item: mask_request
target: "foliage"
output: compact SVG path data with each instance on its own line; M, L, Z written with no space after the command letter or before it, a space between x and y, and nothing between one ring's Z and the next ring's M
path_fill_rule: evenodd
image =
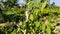
M17 25L11 26L9 28L8 23L6 29L5 27L1 28L3 27L0 27L0 32L1 30L0 34L59 34L60 32L59 28L60 26L60 7L59 7L55 5L54 6L50 4L51 5L47 4L48 0L37 0L39 1L35 0L27 0L26 5L24 6L18 6L20 5L16 4L16 0L9 0L6 2L1 2L3 3L5 7L1 7L0 5L0 15L1 19L0 17L0 22L4 23L2 22L9 22L7 21L12 22L16 22ZM29 19L28 17L29 21L27 23L25 18L27 17L25 16L26 8L30 10ZM59 26L58 28L56 27ZM57 33L57 31L58 31L58 32ZM3 32L5 33L2 33Z

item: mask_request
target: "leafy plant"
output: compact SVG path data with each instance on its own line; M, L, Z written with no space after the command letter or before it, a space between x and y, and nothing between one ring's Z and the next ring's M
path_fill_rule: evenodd
M26 0L26 3L23 7L23 5L21 6L16 3L16 0L9 0L5 2L2 2L2 5L3 3L5 7L0 6L0 22L4 22L3 21L7 23L4 23L8 25L7 22L10 22L8 23L13 22L16 24L14 25L10 27L9 27L5 25L6 27L1 28L0 33L1 34L3 31L4 33L5 34L51 34L55 33L53 34L57 33L53 31L56 31L56 26L59 26L60 26L60 7L56 6L57 5L52 6L51 3L49 6L48 1L50 0ZM28 9L29 9L30 14L29 14L28 18L29 20L30 21L26 22L26 15L25 14ZM58 33L59 34L59 30ZM58 27L58 28L59 28L60 27ZM25 0L24 0L24 1L25 1Z

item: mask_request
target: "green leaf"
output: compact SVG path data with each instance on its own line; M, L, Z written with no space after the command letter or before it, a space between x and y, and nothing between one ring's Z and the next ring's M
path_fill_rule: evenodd
M34 3L31 3L31 1L27 3L28 7L28 9L32 9L32 4Z
M13 14L13 12L9 10L9 11L6 12L7 15L9 15Z
M47 3L47 1L43 2L45 3L42 3L42 4L41 10L42 12L45 7Z
M48 25L51 27L53 27L57 24L55 23L50 23Z
M51 34L51 30L49 26L47 24L47 30L46 28L47 34Z
M36 27L39 27L40 23L41 22L36 21L35 24Z
M17 33L16 29L10 34L16 34Z
M35 15L37 15L39 11L39 9L35 9L33 13Z
M42 31L46 30L45 29L45 24L42 24Z
M42 0L35 1L37 0L34 0L34 3L35 7L40 7L40 1Z
M29 18L30 18L31 21L33 21L33 18L34 20L32 13Z
M15 0L8 0L13 3L14 3Z
M25 29L26 27L26 23L24 22L22 22L22 29Z

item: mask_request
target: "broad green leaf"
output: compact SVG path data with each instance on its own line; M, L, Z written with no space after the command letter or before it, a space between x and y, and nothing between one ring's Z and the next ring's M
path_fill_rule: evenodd
M47 24L47 30L46 28L47 34L51 34L51 30L49 26Z
M26 23L24 22L23 21L21 27L22 25L22 29L25 29L26 27Z
M30 14L30 17L29 17L32 22L33 20L34 19L32 14Z
M20 32L20 28L18 28L17 31Z
M41 22L36 21L35 24L36 27L39 27L40 23Z
M10 34L16 34L17 32L15 28L14 31Z
M46 30L45 29L45 24L42 24L42 31Z

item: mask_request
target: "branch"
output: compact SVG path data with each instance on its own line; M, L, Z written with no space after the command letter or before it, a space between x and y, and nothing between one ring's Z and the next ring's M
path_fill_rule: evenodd
M8 27L13 26L17 23L13 22L9 22L5 23L0 23L0 28L3 27Z

